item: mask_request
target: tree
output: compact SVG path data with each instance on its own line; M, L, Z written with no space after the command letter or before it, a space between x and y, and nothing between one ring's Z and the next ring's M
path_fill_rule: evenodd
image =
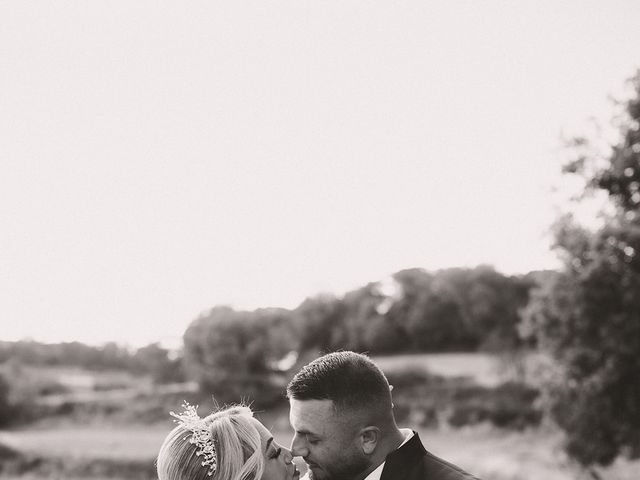
M434 282L434 288L421 297L411 310L407 319L407 329L415 350L429 352L455 350L459 348L464 334L463 321L460 307L449 291L443 288L438 288L438 282Z
M421 269L414 268L400 271L395 274L393 278L397 285L397 291L394 295L395 299L389 308L386 316L395 327L395 337L404 342L405 349L416 351L443 351L460 350L464 348L466 334L461 307L457 296L440 272L434 275Z
M366 285L345 294L343 301L345 312L342 328L342 336L339 342L335 342L337 347L362 352L371 352L371 345L369 341L377 337L377 334L370 335L372 328L378 331L381 326L382 315L379 310L379 306L384 299L384 296L380 290L378 282L371 282Z
M620 103L622 115L616 121L617 137L602 156L594 147L596 139L575 138L570 147L578 155L564 166L564 173L582 179L585 194L576 199L582 203L590 193L605 192L609 207L601 213L602 223L595 229L581 224L571 215L562 216L555 225L556 246L564 262L563 270L533 295L522 326L524 333L535 337L540 348L550 353L557 363L557 368L544 384L550 413L566 433L566 451L583 465L608 465L623 451L633 457L640 457L640 304L640 142L640 70L630 82L631 94L628 100Z
M14 413L13 408L10 402L10 385L3 374L0 371L0 428L10 423L11 420Z
M283 309L261 309L253 312L236 311L229 307L218 306L193 321L186 330L183 338L186 369L198 383L202 392L213 396L220 403L238 402L242 400L255 401L257 405L265 407L282 398L286 381L278 367L278 362L288 353L297 348L297 343L291 333L292 329L288 311Z
M472 269L452 268L439 271L436 276L459 306L462 319L461 331L458 337L459 347L466 349L473 349L477 348L498 352L512 351L520 346L518 327L520 320L520 311L527 303L530 289L535 282L525 277L510 277L497 272L492 266L481 265Z
M293 313L295 328L298 333L301 352L316 350L323 352L328 352L336 349L335 340L341 336L338 332L341 329L345 313L344 304L341 299L329 294L323 294L307 298L297 307Z
M391 297L391 303L385 315L394 327L400 348L396 351L407 351L415 348L414 341L410 331L416 327L416 323L421 316L421 312L417 311L424 303L424 298L430 294L434 278L432 274L420 268L412 268L399 271L393 275L394 291Z
M132 358L136 361L140 370L150 374L155 383L167 383L184 381L184 375L182 361L181 357L172 358L170 351L156 342L140 348L136 352Z

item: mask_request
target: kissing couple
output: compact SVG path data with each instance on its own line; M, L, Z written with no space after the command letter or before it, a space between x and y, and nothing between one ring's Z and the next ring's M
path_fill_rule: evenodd
M166 437L157 457L158 480L298 480L300 475L293 461L293 457L301 457L309 468L303 480L479 480L460 468L428 452L415 431L398 427L394 418L391 388L382 370L368 356L348 351L340 351L321 356L302 368L286 387L290 408L289 418L294 434L290 451L278 444L269 430L254 417L250 408L242 405L227 407L200 419L194 406L186 405L182 414L171 413L179 423Z

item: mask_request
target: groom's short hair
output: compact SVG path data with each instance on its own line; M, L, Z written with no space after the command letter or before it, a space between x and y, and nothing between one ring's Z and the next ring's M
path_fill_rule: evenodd
M373 408L391 412L392 406L391 395L388 380L381 370L370 358L365 355L349 351L340 351L323 355L302 368L293 378L287 387L287 395L289 399L304 400L332 400L337 410L348 409Z

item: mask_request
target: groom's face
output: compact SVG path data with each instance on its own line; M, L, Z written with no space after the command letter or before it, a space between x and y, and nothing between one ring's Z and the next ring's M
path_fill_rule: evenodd
M356 478L369 467L369 460L362 451L358 427L348 415L342 415L336 411L332 400L302 400L290 399L290 422L294 430L294 436L291 447L293 456L302 456L309 467L311 480L346 480Z

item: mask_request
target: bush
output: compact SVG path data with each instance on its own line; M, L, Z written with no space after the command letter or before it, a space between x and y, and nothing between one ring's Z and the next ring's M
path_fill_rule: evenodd
M263 375L244 375L231 382L221 385L217 383L205 383L201 385L201 395L211 397L218 405L243 403L252 405L256 410L269 409L286 404L286 386L289 379L283 374L265 374Z
M471 386L456 390L453 394L452 413L448 420L449 424L456 427L484 422L488 422L497 427L515 429L520 430L528 426L539 425L543 413L534 405L539 393L535 388L519 383L509 382L494 388L488 388L477 386Z
M419 369L410 369L403 371L398 371L386 376L394 387L393 394L395 416L398 422L407 424L412 427L426 427L437 426L443 422L454 427L487 423L500 428L515 429L520 430L529 426L538 425L542 418L542 412L535 403L539 394L538 390L522 383L510 382L494 387L481 386L464 377L456 378L438 376Z
M13 461L21 456L19 452L5 445L0 443L0 466L4 464L8 461Z
M393 385L394 389L403 388L407 388L438 384L442 384L446 381L445 377L430 373L429 371L422 367L415 366L411 366L404 369L400 369L387 373L386 376L390 384Z
M37 403L37 398L45 393L50 393L60 391L62 387L59 383L36 373L33 369L26 368L19 363L8 362L3 364L0 373L0 424L8 425L31 421L38 417L42 413L41 408Z
M0 426L4 426L8 424L12 418L13 410L10 401L9 397L10 393L10 387L8 382L3 375L0 374Z
M18 454L7 461L0 462L0 472L3 476L25 478L118 478L132 480L149 480L157 477L154 459L131 460L71 457L57 458L46 458L38 456L23 456Z

